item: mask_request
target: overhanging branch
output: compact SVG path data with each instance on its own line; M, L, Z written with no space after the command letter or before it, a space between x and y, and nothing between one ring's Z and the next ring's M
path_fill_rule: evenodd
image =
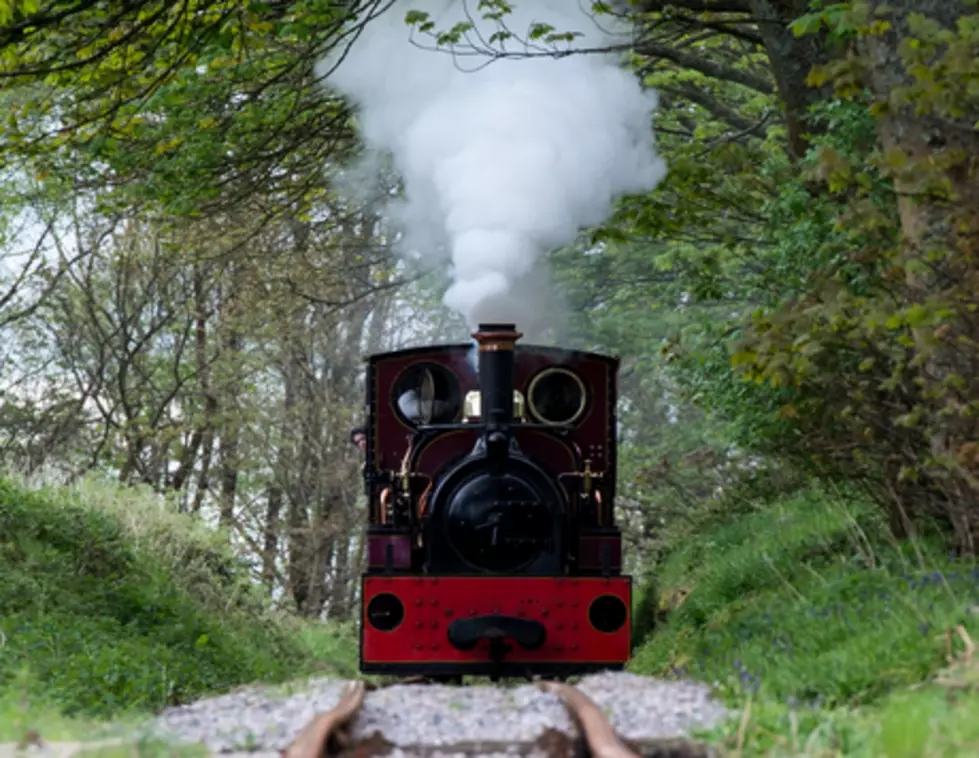
M635 49L638 54L668 60L682 67L694 70L714 78L739 84L758 92L765 94L774 94L774 85L770 80L754 74L719 64L706 58L651 41L639 41Z
M751 13L748 0L643 0L631 6L635 12L642 13L661 12L669 8L677 8L693 12L722 13Z
M658 89L678 97L684 98L700 106L717 118L747 135L760 136L758 132L764 127L764 121L756 122L741 115L734 109L724 104L695 86L690 84L681 83L676 85L660 86Z

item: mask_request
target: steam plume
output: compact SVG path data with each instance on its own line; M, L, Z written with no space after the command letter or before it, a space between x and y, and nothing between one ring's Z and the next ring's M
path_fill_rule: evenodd
M498 28L480 17L475 0L398 0L390 10L370 22L326 82L358 105L363 136L372 149L390 153L405 182L406 200L388 210L403 225L407 252L450 264L453 281L444 302L474 325L482 320L524 323L539 317L542 299L534 281L535 264L546 251L573 241L580 230L603 222L618 196L652 190L667 170L652 146L651 114L656 104L655 94L642 91L633 75L619 68L613 56L586 54L558 58L502 59L472 71L487 61L472 57L459 60L444 52L423 49L411 41L405 15L408 10L426 10L440 30L469 19L486 41ZM583 8L585 0L516 0L513 14L506 18L507 27L524 40L531 23L544 22L560 30L582 32L574 47L604 47L624 40L610 36ZM321 62L321 72L333 67L336 60Z

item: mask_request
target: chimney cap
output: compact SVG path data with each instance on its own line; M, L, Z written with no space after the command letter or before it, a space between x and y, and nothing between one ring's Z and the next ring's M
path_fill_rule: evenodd
M479 344L481 351L490 350L513 350L515 342L524 335L516 331L515 324L484 323L479 325L478 330L471 334L474 341Z

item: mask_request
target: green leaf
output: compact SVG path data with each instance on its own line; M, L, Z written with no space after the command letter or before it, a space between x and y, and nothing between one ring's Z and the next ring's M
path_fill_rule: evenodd
M554 27L548 24L542 23L533 23L530 27L528 34L530 39L534 40L538 40L554 31Z
M795 37L799 37L819 32L823 25L823 15L820 13L812 13L801 16L790 24L790 29Z
M429 20L429 15L427 12L416 10L409 10L405 16L405 23L409 25L417 25L425 22Z

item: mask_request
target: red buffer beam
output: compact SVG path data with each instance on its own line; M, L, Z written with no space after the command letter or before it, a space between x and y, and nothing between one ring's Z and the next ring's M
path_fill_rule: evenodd
M533 651L514 645L506 657L507 664L587 664L622 665L629 659L631 623L631 577L486 577L456 576L420 577L369 575L363 577L363 618L361 638L362 662L368 668L377 670L401 664L453 664L484 663L490 661L490 642L483 640L470 650L459 650L449 642L448 628L454 620L492 615L502 615L541 622L546 630L545 642Z

